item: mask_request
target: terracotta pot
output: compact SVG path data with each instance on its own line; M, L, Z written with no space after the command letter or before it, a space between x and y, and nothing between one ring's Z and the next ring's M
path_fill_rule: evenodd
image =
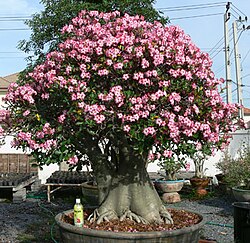
M192 177L194 178L190 178L190 182L193 187L195 188L196 192L197 195L199 196L203 196L207 195L208 192L207 192L206 188L208 187L210 180L210 178L202 178Z
M61 243L132 243L136 242L141 243L188 243L199 243L200 232L206 221L200 214L202 221L195 225L175 230L163 231L141 232L118 232L99 230L95 230L82 227L82 228L77 227L73 225L67 223L63 220L63 216L67 215L72 213L72 209L58 214L55 218L56 222L59 227L61 239L60 240Z
M154 183L156 189L162 193L162 200L167 203L174 203L182 201L178 192L182 189L184 182L183 180L175 180L171 181L165 180L156 180Z

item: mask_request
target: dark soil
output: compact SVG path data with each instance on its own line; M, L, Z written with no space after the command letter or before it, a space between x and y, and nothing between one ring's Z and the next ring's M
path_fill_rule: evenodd
M153 231L174 230L179 229L193 225L197 224L201 221L201 217L194 213L188 211L175 209L167 209L173 218L174 224L148 224L138 223L134 221L127 219L123 221L115 220L108 222L104 222L98 225L94 222L90 223L87 219L91 212L91 210L85 210L84 219L84 228L88 228L97 230L101 230L117 232L146 232ZM68 215L63 215L63 219L65 222L73 225L73 212Z

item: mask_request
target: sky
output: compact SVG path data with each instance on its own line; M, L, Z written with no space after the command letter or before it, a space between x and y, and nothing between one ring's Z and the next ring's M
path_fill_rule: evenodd
M212 0L156 0L155 8L161 10L164 14L170 18L171 24L178 25L184 30L186 34L190 35L194 43L203 51L209 53L213 61L213 70L217 78L225 78L225 63L224 40L224 14L226 10L226 6L227 2ZM23 70L26 66L25 56L28 56L17 49L18 42L23 39L28 39L31 33L27 26L23 24L23 19L29 17L36 12L40 12L43 8L39 0L7 0L9 1L0 0L0 78ZM241 22L237 21L238 29L238 37L237 41L241 64L240 74L241 73L243 88L243 105L250 108L250 29L242 31L243 25L250 26L250 8L249 0L233 0L229 11L231 14L228 24L230 39L230 49L231 73L233 84L232 91L233 102L237 102L237 89L235 73L234 52L232 25L234 21L238 20L240 15L245 20L245 16L249 17L249 21Z

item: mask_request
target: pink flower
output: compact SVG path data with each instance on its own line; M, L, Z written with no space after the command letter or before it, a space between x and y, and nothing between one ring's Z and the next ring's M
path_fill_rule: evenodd
M174 105L175 101L178 103L180 102L181 98L181 97L178 93L174 92L169 96L169 100L172 105Z
M99 124L101 123L105 120L105 116L103 115L96 115L95 114L94 119L98 125Z
M23 116L28 116L30 114L30 110L25 110L27 111L23 112Z
M123 67L123 63L119 62L121 63L115 63L113 66L115 70L118 69L122 69Z
M65 114L63 114L58 117L58 121L59 123L63 123L66 118Z
M143 57L141 65L144 70L146 68L149 67L149 62L144 58Z
M151 161L153 161L155 158L154 154L151 152L150 152L148 156L148 160Z
M124 80L128 80L129 78L129 74L124 74L123 77Z
M174 153L170 150L164 150L163 155L163 156L167 158L171 158L173 154Z
M186 171L189 171L191 166L189 162L187 162L185 166Z
M109 74L109 71L106 69L100 69L102 70L98 70L99 77L100 76L105 76Z
M78 161L78 157L76 155L74 156L70 158L69 158L67 162L71 165L76 165Z
M146 127L148 128L144 128L143 132L146 136L150 135L154 135L156 132L155 128L153 127Z
M130 130L131 129L129 125L125 125L123 128L123 129L125 132L129 132Z
M0 125L0 136L3 136L5 131L4 130Z

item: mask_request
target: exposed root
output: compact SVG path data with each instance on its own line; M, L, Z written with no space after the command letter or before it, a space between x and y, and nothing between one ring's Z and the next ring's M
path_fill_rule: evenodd
M140 216L134 213L128 209L126 209L124 213L120 218L120 221L122 221L126 219L127 218L131 220L133 220L137 222L138 223L148 224L149 222L147 220Z
M99 213L98 209L95 209L93 213L88 217L88 221L92 222L91 223L95 222L98 224L99 224L106 221L107 222L114 220L119 218L120 221L124 221L125 219L129 219L134 221L138 223L149 224L149 221L133 212L127 208L124 212L122 216L118 217L116 212L114 210L110 210L106 211L101 214ZM173 224L173 220L172 220L171 216L165 207L166 206L162 206L159 211L161 218L165 224Z
M105 221L110 222L108 221L116 219L118 218L116 213L114 212L116 211L111 210L107 211L102 214L101 215L98 211L98 209L95 209L93 213L88 217L88 219L91 223L96 221L97 224L99 224Z
M170 214L166 209L165 206L161 205L163 206L160 208L160 214L166 224L173 224L173 220Z

